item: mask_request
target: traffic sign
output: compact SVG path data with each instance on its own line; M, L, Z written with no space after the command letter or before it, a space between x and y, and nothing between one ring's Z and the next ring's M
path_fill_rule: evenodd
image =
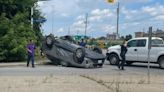
M48 20L45 19L35 19L32 21L42 23Z
M115 0L107 0L108 3L114 3Z

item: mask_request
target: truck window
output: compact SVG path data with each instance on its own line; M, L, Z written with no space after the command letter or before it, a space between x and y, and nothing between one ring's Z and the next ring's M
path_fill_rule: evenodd
M145 47L146 45L146 40L144 39L140 39L142 40L138 40L137 43L137 47Z
M153 39L152 41L152 45L164 44L163 43L163 41L159 39Z
M137 45L137 41L136 40L132 40L128 42L127 45L129 47L136 47Z

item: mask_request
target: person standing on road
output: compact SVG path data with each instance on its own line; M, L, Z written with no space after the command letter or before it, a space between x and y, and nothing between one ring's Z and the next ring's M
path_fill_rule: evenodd
M79 44L80 46L85 47L86 46L86 42L85 44L84 39L81 39L81 42Z
M125 40L121 46L121 50L120 55L122 59L120 63L120 60L118 63L118 68L122 70L124 70L124 65L126 61L126 57L127 47L127 42Z
M27 45L28 58L27 61L27 68L29 65L30 59L32 64L33 69L35 67L34 63L35 49L35 44L32 42L34 41L30 39L29 43Z

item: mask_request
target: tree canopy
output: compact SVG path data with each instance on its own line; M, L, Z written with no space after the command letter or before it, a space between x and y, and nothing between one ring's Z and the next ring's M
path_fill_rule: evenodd
M33 39L37 46L40 46L42 36L41 29L40 30L41 23L35 23L34 21L34 26L32 29L30 20L33 16L34 19L44 18L41 16L41 12L36 8L37 6L36 4L37 0L0 0L0 61L7 61L24 60L26 57L26 46L28 42L29 39ZM31 17L31 7L34 7L34 15L32 16Z

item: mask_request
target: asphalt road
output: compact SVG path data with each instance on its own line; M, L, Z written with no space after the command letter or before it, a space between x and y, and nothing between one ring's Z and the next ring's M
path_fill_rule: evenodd
M82 68L69 67L65 67L53 65L48 63L44 65L36 65L36 67L34 68L24 66L26 65L21 66L5 67L0 67L0 76L29 76L34 75L38 76L51 75L51 74L56 75L118 75L116 74L120 73L124 75L147 75L147 64L137 63L132 64L134 65L129 66L125 66L125 69L127 69L123 71L118 69L116 66L109 65L107 61L106 60L105 66L104 64L103 68L86 69ZM164 69L159 69L158 65L156 64L151 64L150 74L153 75L164 75Z

